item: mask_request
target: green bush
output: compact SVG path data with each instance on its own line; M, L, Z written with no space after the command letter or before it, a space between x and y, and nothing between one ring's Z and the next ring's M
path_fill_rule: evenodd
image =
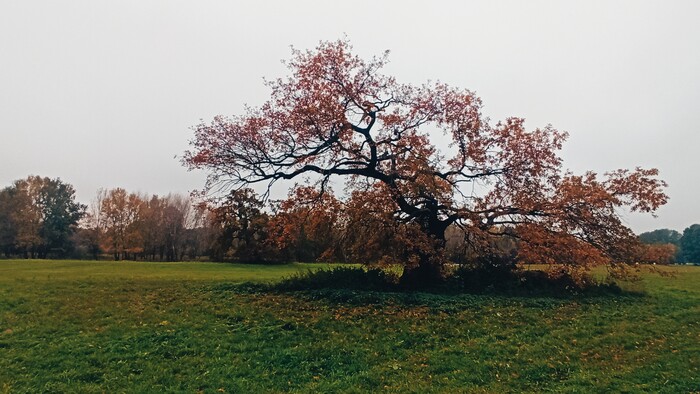
M351 267L341 266L326 270L308 271L304 273L297 274L283 280L272 287L281 290L302 290L335 289L367 290L380 291L386 290L391 291L397 290L398 278L396 274L377 268L366 269L358 267Z
M574 280L571 276L564 274L553 277L542 271L524 271L517 268L513 259L506 256L489 256L473 261L468 265L461 265L445 278L443 282L422 291L433 293L491 294L561 296L565 297L576 295L617 294L621 292L620 288L615 284L587 281L583 284ZM337 290L368 291L375 292L404 292L409 291L400 285L399 276L396 272L375 268L368 268L340 266L335 268L310 271L296 274L270 286L269 290L288 291L324 290L323 294ZM253 290L260 291L259 285L255 285Z

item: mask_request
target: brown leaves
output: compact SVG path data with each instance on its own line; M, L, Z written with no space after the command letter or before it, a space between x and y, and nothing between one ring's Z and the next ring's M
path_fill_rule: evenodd
M100 213L102 220L101 225L105 235L102 241L102 246L104 250L114 254L116 259L127 258L128 253L142 252L142 233L140 232L138 223L145 208L145 201L138 195L134 193L128 193L125 189L117 188L106 192L101 202Z
M310 259L335 262L339 260L336 253L339 249L337 227L341 226L339 220L341 213L341 202L333 195L331 190L320 191L311 187L295 187L289 194L287 199L279 203L276 214L270 220L271 242L281 250L290 249L294 250L300 244L307 242L308 255L300 256L291 256L301 260Z
M633 171L622 169L606 173L607 179L605 183L606 187L612 195L616 197L618 206L629 206L631 211L637 211L641 212L652 213L660 207L668 202L668 197L663 190L668 185L664 181L656 178L660 172L656 169L643 169L638 167Z

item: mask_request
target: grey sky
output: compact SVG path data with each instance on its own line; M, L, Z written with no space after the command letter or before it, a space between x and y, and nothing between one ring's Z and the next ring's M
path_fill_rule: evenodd
M289 44L301 49L314 47L321 40L334 40L346 35L360 55L371 56L389 48L392 52L386 72L403 82L421 83L430 78L473 90L484 100L486 114L495 120L510 116L524 116L530 129L550 124L571 134L563 153L566 167L578 172L589 169L601 172L617 168L658 167L669 184L670 202L655 219L633 215L624 216L636 232L665 227L679 230L700 220L697 198L700 188L700 128L700 1L491 1L469 2L365 1L341 2L319 1L52 1L0 0L0 187L31 174L60 178L76 187L79 200L87 203L101 187L160 194L201 189L205 175L187 172L173 156L183 153L191 136L190 126L219 114L240 114L245 103L255 106L263 101L268 93L261 78L283 76L286 72L279 60L290 57Z

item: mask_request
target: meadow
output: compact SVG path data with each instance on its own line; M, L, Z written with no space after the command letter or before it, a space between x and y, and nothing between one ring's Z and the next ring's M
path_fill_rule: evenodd
M0 393L71 392L203 392L207 393L308 392L416 392L472 392L476 393L541 392L571 393L629 392L700 393L700 267L668 267L674 276L644 275L641 281L623 284L623 294L560 297L413 293L386 293L348 290L276 291L255 284L272 283L295 273L327 267L318 263L271 266L201 263L164 263L0 260Z

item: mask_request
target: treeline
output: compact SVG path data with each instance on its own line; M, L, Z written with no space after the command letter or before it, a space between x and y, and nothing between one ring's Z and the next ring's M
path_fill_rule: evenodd
M253 214L252 227L238 228L240 222L232 212L239 211L243 214L251 209L225 205L212 202L195 201L192 197L175 194L160 196L129 192L122 188L99 190L89 206L76 202L74 187L60 180L36 176L30 176L0 190L0 256L7 258L60 258L169 261L193 260L238 261L272 261L267 257L267 249L261 248L260 235L254 229L261 218ZM244 239L251 231L255 233L247 243L235 238Z
M667 263L700 263L700 224L693 224L685 229L683 233L670 229L659 229L643 233L639 235L640 241L665 255Z
M0 254L6 258L62 258L165 261L202 260L254 263L309 262L315 261L373 263L397 263L406 260L423 246L418 242L417 229L395 221L386 196L356 194L343 203L331 193L321 194L314 188L302 187L294 189L287 199L266 204L252 189L237 190L218 200L196 200L191 197L174 194L162 196L133 193L121 188L99 190L89 206L76 202L74 187L58 179L30 176L0 190ZM447 233L447 250L453 261L465 261L465 242L461 233L455 227ZM501 240L498 244L504 251L512 247L509 242Z
M0 190L0 252L6 257L41 258L97 258L166 260L171 261L200 258L206 255L206 242L202 236L206 230L201 221L203 213L193 208L193 201L188 197L173 194L163 197L132 193L120 188L99 191L89 207L76 202L74 188L58 179L35 176L16 181L10 186Z
M137 260L174 261L198 259L206 255L206 216L203 210L195 208L193 202L189 197L173 194L161 197L128 192L120 187L109 190L99 190L78 229L76 240L80 254L95 259L106 253L115 260Z
M410 264L410 259L429 248L417 227L395 220L390 197L379 193L354 193L342 201L329 192L324 194L311 187L297 187L285 199L267 204L251 189L237 190L218 200L205 200L174 194L162 196L133 193L121 188L99 191L89 206L76 202L74 188L58 179L30 176L0 190L0 252L4 257L101 259L166 261L203 260L253 263L308 262L316 261L391 264ZM518 251L517 237L508 236L513 228L503 227L499 234L466 232L455 225L446 231L445 248L446 258L455 263L467 263L481 256L515 256ZM641 263L700 262L700 225L692 225L681 234L673 230L662 229L639 235L646 248L638 254Z
M76 202L74 187L58 179L36 176L30 176L0 190L0 256L7 258L60 258L167 261L198 260L273 263L292 261L317 261L335 239L333 228L320 226L335 226L335 221L318 221L319 217L305 225L299 210L292 214L289 204L276 204L284 206L284 214L278 216L266 209L259 196L249 189L234 192L219 200L196 200L189 196L173 194L161 196L129 192L122 188L99 190L89 206ZM297 222L282 224L284 220L294 218ZM289 229L299 225L299 235Z

